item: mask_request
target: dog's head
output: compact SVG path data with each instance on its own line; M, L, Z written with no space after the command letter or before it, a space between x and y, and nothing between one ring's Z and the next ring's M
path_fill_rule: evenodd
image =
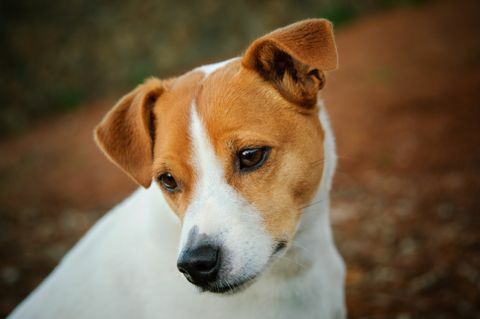
M179 77L166 80L150 79L122 98L106 116L95 131L96 141L107 156L139 184L148 188L153 180L160 187L167 202L183 223L177 266L190 281L205 290L216 292L231 292L243 286L265 270L272 258L282 253L293 238L304 206L311 201L319 185L322 175L324 131L318 118L317 94L324 84L324 71L336 68L337 58L331 23L325 20L314 19L300 22L275 31L254 41L242 57L219 64L198 68Z

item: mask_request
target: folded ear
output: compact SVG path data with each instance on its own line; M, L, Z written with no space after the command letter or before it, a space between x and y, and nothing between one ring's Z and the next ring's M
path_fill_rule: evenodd
M126 95L109 111L95 130L95 139L100 149L105 153L107 157L124 171L139 184L145 187L149 187L152 179L153 147L154 140L155 122L152 110L157 99L163 91L163 87L160 80L152 78L147 81Z
M277 90L287 99L306 108L315 105L317 92L324 86L325 78L323 71L329 71L337 68L337 52L331 23L324 19L308 19L276 30L254 41L247 50L242 61L243 66L256 71L266 80L272 83Z

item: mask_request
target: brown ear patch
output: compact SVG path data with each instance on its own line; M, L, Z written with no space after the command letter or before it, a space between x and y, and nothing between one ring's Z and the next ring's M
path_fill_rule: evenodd
M288 100L296 104L306 107L315 105L317 92L325 85L324 71L335 69L337 65L337 53L331 23L323 19L312 19L299 22L272 32L254 41L247 50L242 60L243 66L256 71L267 81L271 82L278 91Z
M122 169L135 181L142 186L147 187L151 184L152 176L153 149L155 132L155 120L152 109L164 89L160 80L152 78L147 81L123 97L104 118L100 124L95 128L95 139L97 144L110 160Z

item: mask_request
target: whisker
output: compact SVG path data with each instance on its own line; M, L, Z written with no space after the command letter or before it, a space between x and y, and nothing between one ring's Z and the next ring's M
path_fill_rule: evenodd
M326 201L326 199L322 199L322 200L317 201L309 204L302 207L301 208L302 210L313 206L317 205Z
M310 252L310 250L306 248L305 247L300 245L296 242L291 242L291 246L293 246L293 247L302 249L306 252Z
M293 259L286 256L282 256L282 259L286 259L285 260L302 268L304 269L308 268L306 266L298 262Z

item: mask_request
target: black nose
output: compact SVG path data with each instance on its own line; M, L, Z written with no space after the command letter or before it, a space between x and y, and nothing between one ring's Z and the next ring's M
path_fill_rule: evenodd
M191 283L200 286L204 286L216 279L221 262L220 248L209 244L205 244L196 247L192 247L188 249L182 254L177 262L177 267Z

